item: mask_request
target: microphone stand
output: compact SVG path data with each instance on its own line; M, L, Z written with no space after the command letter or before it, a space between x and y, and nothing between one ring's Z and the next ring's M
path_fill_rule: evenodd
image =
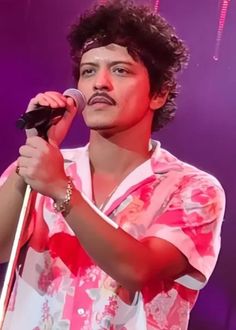
M17 227L12 248L8 265L3 286L1 294L0 303L0 329L2 329L3 324L8 305L13 285L14 276L21 247L20 245L24 230L27 219L27 213L29 205L29 201L31 196L31 188L28 184L26 187L23 203L21 210Z
M32 189L27 184L25 192L22 206L17 226L12 248L8 265L1 294L0 301L0 330L2 328L10 298L13 286L14 277L17 265L18 258L20 253L21 246L21 242L27 221L28 211L30 207L30 201ZM48 141L47 132L51 124L45 122L34 125L38 132L38 135ZM24 126L20 128L25 128Z

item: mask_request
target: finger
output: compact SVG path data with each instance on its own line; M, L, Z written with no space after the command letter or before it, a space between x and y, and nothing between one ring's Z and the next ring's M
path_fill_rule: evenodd
M21 168L17 165L15 169L16 174L19 175L21 175L19 173L20 169Z
M58 148L58 146L55 140L51 138L48 139L49 144L55 148Z
M76 107L76 105L75 100L71 97L66 97L66 101L68 106L71 107Z
M34 175L32 170L30 170L26 167L19 167L19 169L18 174L22 177L23 177L26 183L28 184L32 183L33 178L34 180Z
M20 161L21 162L19 158L20 158L20 156L17 160L17 165L15 169L16 174L22 177L22 171L23 167L20 165Z
M67 120L67 118L72 116L71 120L72 119L73 119L76 114L78 110L74 100L72 99L74 98L68 97L66 99L67 104L66 105L66 110L67 110L64 114L63 118Z
M20 156L28 158L30 158L34 157L37 149L27 145L23 145L25 146L21 146L19 149L19 152Z
M27 158L24 156L20 156L19 158L18 156L17 163L17 167L19 167L19 169L25 167L25 168L29 166L29 159L30 159L32 158Z
M26 140L26 145L35 149L43 150L48 144L44 139L38 136L31 136L33 137L28 137Z
M32 157L37 158L44 154L49 152L49 145L47 141L46 141L42 138L37 136L33 136L26 139L26 141L25 148L20 149L19 151L25 153L21 155L28 157Z
M27 112L31 111L36 110L37 105L45 106L49 106L49 102L45 94L44 96L44 93L40 93L35 96L35 97L31 99L28 105L26 112Z
M29 137L38 136L38 132L36 128L33 128L29 129L25 129L27 139Z
M39 105L44 106L48 106L52 108L65 107L66 105L66 97L61 94L57 92L51 91L43 93L41 93L37 94L34 98L31 99L28 106L27 111L37 110L37 106Z
M50 92L45 92L45 96L49 99L47 100L50 101L50 106L55 107L53 106L60 107L66 107L67 103L67 99L66 98L63 94L56 92L52 92L48 91Z

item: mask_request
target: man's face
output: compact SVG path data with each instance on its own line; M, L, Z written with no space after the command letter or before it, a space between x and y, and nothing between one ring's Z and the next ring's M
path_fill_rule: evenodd
M153 113L150 108L152 107L150 96L150 86L148 73L146 67L140 62L135 61L129 54L126 48L115 44L111 44L107 46L92 49L83 54L80 66L80 78L78 83L78 87L84 94L87 100L87 104L83 112L84 119L86 124L90 129L99 130L108 130L114 132L125 130L136 125L144 120L144 127L150 127L152 119Z

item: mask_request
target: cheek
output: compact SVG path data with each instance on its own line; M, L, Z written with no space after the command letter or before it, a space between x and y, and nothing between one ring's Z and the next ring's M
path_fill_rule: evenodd
M77 88L82 91L83 91L84 87L83 86L84 84L79 80L77 84Z
M79 80L77 84L77 87L85 96L87 99L87 95L85 94L88 94L89 88L88 83L85 82L87 81Z
M137 89L138 101L140 106L141 106L146 110L150 108L150 87L149 80L145 79L139 84L139 85Z
M122 100L124 103L124 105L129 105L129 107L138 109L142 109L145 111L149 106L150 101L149 94L149 84L145 81L141 81L140 83L133 85L135 86L130 86L130 88L127 86L125 94L127 96Z

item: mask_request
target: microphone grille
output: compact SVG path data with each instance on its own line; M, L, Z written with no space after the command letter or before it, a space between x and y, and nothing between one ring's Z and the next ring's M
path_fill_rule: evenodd
M67 96L73 98L74 101L79 112L83 111L84 107L85 109L86 101L85 97L80 90L74 88L70 88L66 90L65 90L63 94L65 96Z

